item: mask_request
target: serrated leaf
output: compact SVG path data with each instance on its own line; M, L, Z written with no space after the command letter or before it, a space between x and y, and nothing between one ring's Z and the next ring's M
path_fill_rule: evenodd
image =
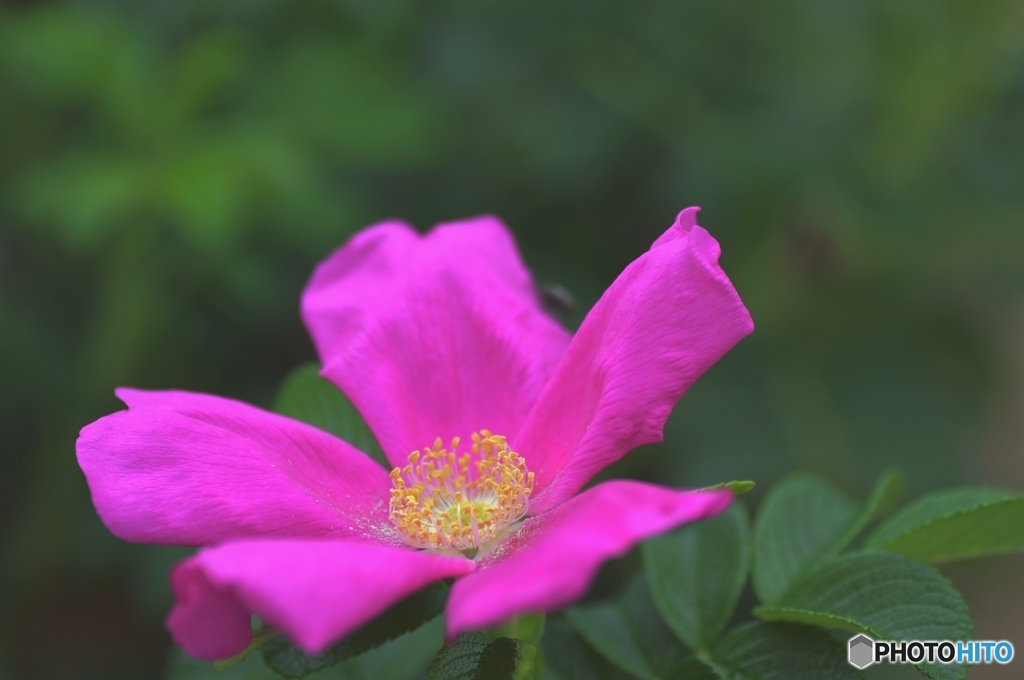
M513 618L500 625L488 629L483 633L492 641L502 637L516 640L521 644L519 662L515 680L540 680L543 665L540 653L540 642L545 626L546 618L545 614L524 614Z
M706 649L718 636L728 622L746 582L750 559L749 524L745 507L736 501L727 511L709 520L688 525L671 533L645 542L642 547L645 571L652 598L663 618L678 637L694 650Z
M651 597L642 574L638 573L632 576L620 594L612 601L577 606L567 609L564 613L567 620L588 643L603 656L636 677L644 679L666 677L665 673L688 654L662 619Z
M389 680L417 680L425 676L433 659L444 643L444 624L443 617L437 617L430 622L413 631L359 656L348 660L335 667L330 674L331 680L377 680L385 678Z
M938 492L924 496L904 509L873 532L865 543L866 547L896 552L929 563L937 563L976 556L1024 550L1024 495L995 489L970 487Z
M555 617L547 622L541 642L544 659L543 680L628 680L631 676L616 666L604 661L591 646L587 644L567 621L560 617Z
M815 476L799 473L788 477L769 490L758 513L754 529L753 584L756 593L764 604L773 604L779 600L793 583L838 552L842 547L841 542L858 516L858 505L828 482Z
M754 613L762 619L800 622L864 633L881 640L962 640L971 637L974 626L962 597L936 569L899 555L879 552L866 552L840 557L792 588L775 606L757 608ZM920 664L919 670L935 680L949 680L966 678L965 668L956 665Z
M381 615L338 643L318 655L309 655L294 646L283 637L274 638L262 644L261 651L265 664L284 678L302 678L312 673L334 665L373 649L416 629L442 612L447 599L447 587L441 584L435 584L404 599L391 607Z
M545 614L526 614L514 617L497 626L491 627L482 632L491 641L501 638L510 638L520 643L520 654L517 672L514 677L515 680L540 680L542 670L542 661L540 657L540 640L544 630L546 619Z
M500 638L490 641L481 633L466 633L461 635L452 643L442 648L431 667L429 676L430 680L513 680L519 663L521 646L518 641L507 638Z
M721 675L733 680L855 680L861 676L848 664L843 646L823 631L812 627L786 623L750 623L733 630L717 645L712 655L712 662L720 667Z
M273 411L300 420L335 435L374 458L390 469L391 465L386 459L376 439L355 407L339 389L319 375L320 365L312 361L291 371L285 379L273 403Z
M476 678L483 654L491 642L483 635L478 633L468 633L459 636L452 644L444 646L435 659L432 665L429 676L431 680L472 680ZM511 678L511 672L507 676Z

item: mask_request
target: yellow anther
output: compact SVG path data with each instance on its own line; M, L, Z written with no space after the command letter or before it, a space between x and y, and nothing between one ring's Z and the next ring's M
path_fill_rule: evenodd
M485 545L498 538L502 531L525 515L534 479L521 456L509 449L505 438L483 430L472 434L471 453L458 454L459 438L453 438L450 449L445 449L441 439L437 437L432 447L410 453L406 467L393 469L390 476L394 484L391 494L390 518L409 544L419 548L458 551L472 557Z

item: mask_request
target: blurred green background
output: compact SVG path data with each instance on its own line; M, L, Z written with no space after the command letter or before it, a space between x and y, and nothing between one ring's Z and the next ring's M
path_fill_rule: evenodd
M1020 0L758 0L754 2L305 0L126 0L119 2L5 2L0 5L0 678L160 678L170 646L161 622L168 608L167 568L183 551L121 544L99 524L73 454L78 428L120 406L111 393L117 384L214 392L267 406L286 370L315 356L297 314L299 293L314 264L359 227L395 215L420 226L491 211L508 221L540 282L565 286L579 301L566 323L575 325L604 288L688 205L702 205L701 222L724 246L723 264L752 313L758 329L700 381L675 410L664 445L633 453L616 472L685 486L749 477L764 487L789 469L817 470L859 495L883 468L896 464L909 474L911 493L967 481L1024 488L1024 5ZM964 591L983 637L1024 642L1024 560L994 557L946 571Z

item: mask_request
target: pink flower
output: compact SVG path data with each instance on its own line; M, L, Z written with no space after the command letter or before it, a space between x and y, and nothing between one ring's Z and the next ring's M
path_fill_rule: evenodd
M395 601L442 578L456 577L447 608L447 634L493 625L520 613L550 611L583 595L599 565L647 537L725 510L732 497L727 491L680 491L633 481L610 481L578 493L594 474L640 444L659 441L671 408L696 379L753 328L749 315L717 262L719 245L695 222L697 209L692 207L616 280L592 309L574 338L544 313L510 234L491 216L439 226L423 237L404 224L389 222L361 231L317 268L303 296L302 312L323 363L323 373L357 405L396 470L389 472L349 444L311 426L228 399L178 391L117 390L128 407L83 428L76 450L100 517L114 534L128 541L204 547L175 568L170 581L177 601L166 624L189 655L211 660L237 654L249 644L251 612L279 627L304 650L315 654L379 614Z

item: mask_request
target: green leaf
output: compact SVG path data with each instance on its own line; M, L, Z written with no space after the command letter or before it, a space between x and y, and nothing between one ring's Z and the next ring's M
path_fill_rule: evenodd
M723 676L716 670L696 656L688 656L677 664L667 673L665 677L671 680L722 680Z
M544 629L546 618L544 614L525 614L513 618L500 625L488 629L483 632L488 639L492 641L501 638L509 638L518 641L521 645L518 669L515 676L515 680L539 680L541 676L542 662L540 651L540 642Z
M688 654L661 618L649 592L642 574L635 573L620 594L613 601L575 606L564 611L565 617L587 642L603 656L636 677L645 679L666 677L665 672Z
M974 626L962 597L936 569L899 555L879 552L853 554L836 559L791 589L775 606L757 608L754 613L762 619L800 622L864 633L881 640L962 640L971 637ZM967 677L965 669L957 665L922 664L917 667L929 677L942 680Z
M707 487L703 490L729 489L734 495L738 495L746 493L752 490L756 486L755 482L748 480L732 480Z
M340 663L332 669L330 676L332 680L378 680L384 678L388 680L418 680L425 677L431 663L438 651L444 645L444 621L442 616L435 619L415 630L359 656Z
M540 642L544 629L546 618L544 614L524 614L513 618L497 626L492 627L482 632L490 641L502 638L508 638L518 641L521 645L518 669L515 676L515 680L539 680L541 673L542 660L540 656Z
M883 472L876 482L863 507L861 520L863 524L861 529L873 520L880 519L892 513L896 508L906 489L906 481L904 475L899 470L891 469Z
M524 614L513 618L484 632L492 640L502 637L507 637L531 644L538 644L542 636L546 618L544 614Z
M717 646L712 655L712 663L718 666L721 676L733 680L855 680L861 676L847 663L844 646L823 631L812 627L785 623L749 623L730 632Z
M163 677L167 680L280 680L278 675L264 665L256 654L250 655L245 659L224 669L219 670L210 662L192 658L188 656L178 647L171 651Z
M735 607L747 578L750 557L749 524L745 507L737 501L725 512L709 520L687 525L672 533L645 542L642 546L644 565L653 600L664 619L677 636L693 649L705 650L724 629Z
M500 638L490 641L481 633L466 633L459 636L453 643L442 648L431 667L429 676L430 680L514 680L519 662L521 647L520 642L507 638Z
M289 373L277 394L273 406L274 411L310 424L335 435L379 461L387 468L391 467L374 436L352 403L333 384L319 376L320 365L314 362L300 366Z
M280 636L264 643L261 648L264 663L280 675L287 678L302 678L310 674L364 653L419 627L442 612L447 599L448 588L441 584L435 584L404 599L391 607L378 617L338 643L318 655L308 655Z
M631 677L616 666L606 662L587 644L564 618L558 617L548 620L541 643L544 657L544 672L543 676L545 680L627 680Z
M778 601L795 581L838 552L842 540L857 517L857 504L828 482L815 476L799 473L788 477L769 490L758 513L754 530L753 585L758 597L767 605Z
M871 520L894 504L903 487L902 475L890 470L879 479L866 502L860 506L828 482L816 476L800 473L789 476L769 491L758 514L754 531L753 584L758 597L766 604L773 604L781 598L792 584L819 567L849 545Z
M885 515L894 509L905 488L905 481L901 473L891 470L884 472L877 482L860 510L833 545L833 549L827 554L827 558L834 556L853 541L867 526L872 520Z
M892 551L929 563L936 563L988 554L1005 553L1024 549L1024 496L1002 490L983 488L960 488L926 495L905 508L897 515L879 527L866 541L866 547Z
M514 676L514 680L541 680L543 671L543 666L542 657L539 645L520 641L520 656L517 670Z

